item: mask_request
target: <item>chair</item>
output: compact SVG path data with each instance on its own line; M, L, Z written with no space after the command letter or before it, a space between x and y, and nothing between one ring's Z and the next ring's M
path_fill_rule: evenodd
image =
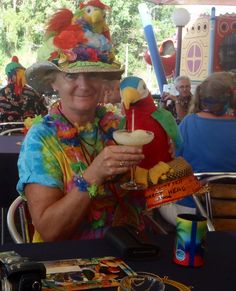
M0 135L4 135L21 134L22 136L24 127L24 122L0 122ZM0 207L1 213L1 245L3 245L5 239L4 230L5 222L4 224L5 218L5 211L4 207Z
M19 243L28 243L32 241L32 232L33 224L32 226L30 215L28 210L26 201L20 196L18 196L12 203L9 208L7 214L7 224L9 232L14 242Z
M4 207L2 207L0 208L1 212L1 245L5 244L4 243L4 236L5 238L4 234L4 230L5 222L4 224L5 220L5 211Z
M195 173L194 175L201 181L202 185L206 187L207 190L205 194L200 196L196 194L192 195L198 210L203 216L207 217L208 230L211 231L218 230L223 231L227 231L236 230L236 172L204 172L202 173ZM175 223L176 215L180 213L184 213L186 210L182 208L177 205L172 203L173 204L166 205L159 210L162 216L168 221L173 224Z
M24 122L0 122L0 135L6 135L19 134L23 134L24 124Z
M209 190L202 199L205 204L207 214L209 218L213 223L215 230L222 231L236 231L236 172L204 172L194 174L199 178L203 185L207 185Z
M15 128L11 129L5 130L0 133L0 135L10 135L15 134L13 135L18 134L23 134L23 132L24 128Z

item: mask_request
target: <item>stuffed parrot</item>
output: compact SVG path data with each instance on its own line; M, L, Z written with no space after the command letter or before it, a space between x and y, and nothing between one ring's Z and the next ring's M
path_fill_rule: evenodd
M110 34L108 26L106 23L106 14L105 10L109 10L112 9L108 6L104 4L99 0L90 0L88 1L80 4L80 8L83 13L82 14L83 19L88 23L91 27L92 32L98 33L103 35L110 40Z
M112 48L109 29L106 23L106 11L110 9L110 7L104 4L99 0L90 0L83 3L81 3L74 14L70 9L64 8L57 11L50 19L47 25L46 32L46 43L38 50L38 60L50 59L58 59L58 63L65 65L65 66L80 56L83 61L94 59L95 60L108 61L112 63L114 60L114 55ZM80 46L76 46L79 42Z
M123 79L120 84L120 89L123 107L124 108L126 129L131 130L132 128L132 118L134 125L134 129L141 129L151 131L154 133L154 138L151 143L143 146L143 151L145 158L136 168L135 177L137 182L142 183L149 187L148 181L155 185L162 176L172 170L167 163L172 159L169 152L170 142L174 142L176 147L180 146L181 138L177 125L174 118L170 112L162 108L156 106L150 92L147 87L143 79L135 76L131 76Z

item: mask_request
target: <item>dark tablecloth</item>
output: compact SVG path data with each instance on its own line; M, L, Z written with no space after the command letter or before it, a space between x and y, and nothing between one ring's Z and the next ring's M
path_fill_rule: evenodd
M22 140L23 140L24 136L0 136L0 207L8 207L17 195L16 186L19 178L18 175L17 162Z
M130 261L124 260L136 271L141 271L152 272L162 277L167 276L171 279L178 281L188 286L194 286L193 291L236 291L236 270L235 266L236 262L236 233L210 232L207 236L207 246L204 266L199 268L190 268L177 265L172 262L172 254L174 239L174 235L164 235L156 236L156 243L161 247L161 253L158 259L138 261ZM26 244L18 245L14 244L10 244L0 247L0 251L11 250L15 250L21 255L29 257L33 260L49 260L70 258L74 258L78 257L82 258L99 257L108 255L119 256L116 250L108 243L104 240L91 240L89 241L70 241L50 243ZM166 286L166 291L178 290L170 286ZM103 290L117 290L114 288L107 288Z

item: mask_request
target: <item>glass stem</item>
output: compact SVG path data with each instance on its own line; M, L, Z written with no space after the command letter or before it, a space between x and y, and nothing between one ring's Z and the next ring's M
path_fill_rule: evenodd
M133 184L136 184L135 179L135 166L132 166L131 169L131 178L130 182Z

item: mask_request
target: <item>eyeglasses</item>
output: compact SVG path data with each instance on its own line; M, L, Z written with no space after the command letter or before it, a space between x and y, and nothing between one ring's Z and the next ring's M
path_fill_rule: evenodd
M179 89L188 89L192 86L188 85L184 86L185 85L181 85L180 87L179 85Z
M63 78L68 82L74 82L79 79L79 78L83 76L83 78L84 78L88 81L102 80L100 79L102 78L101 74L90 72L92 73L65 73L63 74Z

